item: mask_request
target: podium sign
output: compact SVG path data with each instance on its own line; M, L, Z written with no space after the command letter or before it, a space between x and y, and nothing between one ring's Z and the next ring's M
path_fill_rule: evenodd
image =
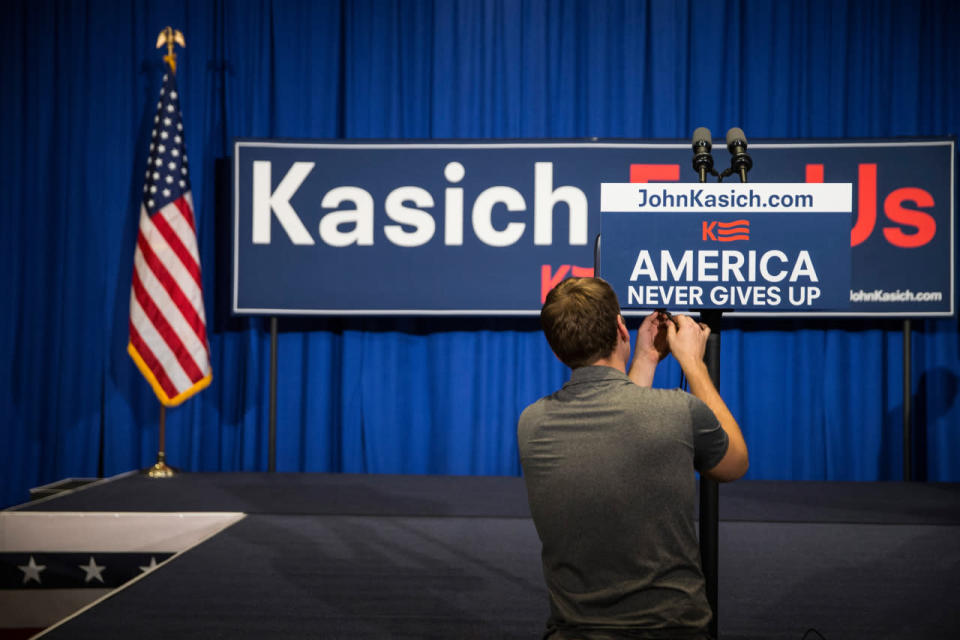
M611 283L624 309L714 309L795 313L844 310L850 307L851 251L849 243L852 185L742 184L729 185L603 184L601 196L601 235L599 275Z

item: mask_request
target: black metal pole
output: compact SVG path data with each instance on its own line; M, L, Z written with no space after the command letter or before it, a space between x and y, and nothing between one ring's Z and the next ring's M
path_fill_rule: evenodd
M269 393L269 420L268 471L273 473L276 469L276 448L277 378L278 344L278 320L275 316L270 318L270 370Z
M705 579L707 598L713 613L709 628L710 633L714 638L718 638L718 592L719 524L719 484L701 473L700 480L700 516L699 521L701 561ZM722 310L703 310L700 315L702 321L712 329L708 339L704 358L711 379L715 387L719 390L720 382L720 324L722 316Z
M701 565L704 574L706 597L713 613L709 625L709 633L714 638L718 638L718 569L719 545L719 484L701 473L700 480L699 519ZM718 391L720 387L720 327L722 315L722 310L704 310L700 312L701 320L709 326L711 332L707 342L704 359L711 380ZM709 154L711 145L709 129L700 128L694 131L693 144L694 156L693 167L697 170L700 184L707 182L708 168L711 175L717 175L720 182L727 173L717 174L713 169L713 159ZM747 182L746 167L739 171L741 182Z
M911 321L908 319L903 321L903 480L908 482L913 480L912 465L911 403L912 397L911 337Z

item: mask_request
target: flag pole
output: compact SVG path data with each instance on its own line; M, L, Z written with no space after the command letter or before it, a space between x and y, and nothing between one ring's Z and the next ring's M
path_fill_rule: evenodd
M166 406L161 402L160 407L157 462L145 472L149 478L169 478L174 476L176 471L165 463L165 438ZM176 55L174 51L174 44L185 47L185 41L180 31L168 26L158 35L156 47L161 48L166 46L167 52L163 59L172 73L176 73Z
M166 408L161 402L160 407L159 430L158 457L157 461L153 466L147 470L147 476L151 478L167 478L175 476L175 470L167 465L165 461L165 426Z

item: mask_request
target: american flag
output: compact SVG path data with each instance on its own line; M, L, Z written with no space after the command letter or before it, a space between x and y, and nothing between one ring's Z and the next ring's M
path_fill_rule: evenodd
M178 93L174 74L169 70L164 75L153 128L142 200L131 290L128 352L165 406L176 406L210 384L212 377L207 336L194 212Z

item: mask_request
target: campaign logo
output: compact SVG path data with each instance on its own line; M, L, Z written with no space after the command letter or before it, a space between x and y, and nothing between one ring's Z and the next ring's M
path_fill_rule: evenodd
M726 242L741 241L748 241L750 238L750 221L746 219L726 222L716 221L702 221L702 241L708 241Z

